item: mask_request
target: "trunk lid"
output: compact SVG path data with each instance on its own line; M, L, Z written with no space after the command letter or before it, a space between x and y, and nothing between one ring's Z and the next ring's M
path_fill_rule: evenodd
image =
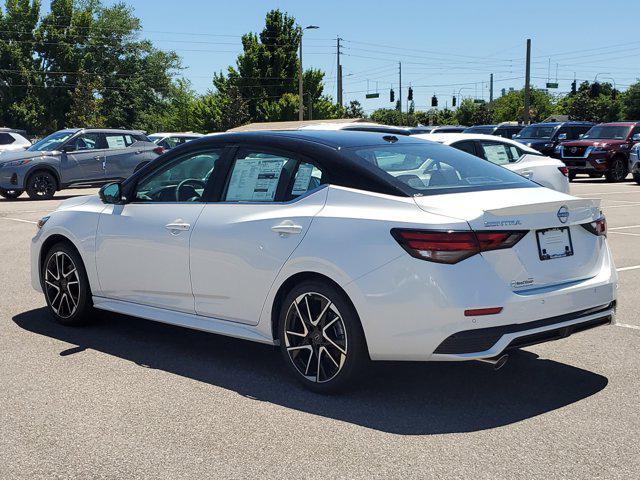
M580 226L600 218L600 200L576 198L559 192L541 188L523 188L519 189L497 190L415 197L416 204L424 211L451 216L466 221L473 231L499 231L518 230L528 232L516 245L510 248L485 252L481 254L493 268L498 276L515 290L524 290L585 279L597 275L602 261L602 250L605 245L601 238ZM546 253L553 255L557 246L561 249L568 245L572 255L542 260L540 256Z

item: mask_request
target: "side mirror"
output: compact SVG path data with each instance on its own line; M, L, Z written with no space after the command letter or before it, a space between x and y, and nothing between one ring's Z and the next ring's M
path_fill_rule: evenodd
M640 133L637 133L632 136L632 141L635 142L640 142Z
M583 138L584 134L579 134L578 138L581 139Z
M109 183L103 186L99 191L99 196L103 203L108 204L118 204L122 203L122 193L121 184L117 182Z
M74 151L75 151L75 145L71 144L67 144L63 146L62 145L61 151L68 153Z
M566 133L562 133L560 134L559 134L557 138L558 138L559 141L562 141L567 139L567 135Z

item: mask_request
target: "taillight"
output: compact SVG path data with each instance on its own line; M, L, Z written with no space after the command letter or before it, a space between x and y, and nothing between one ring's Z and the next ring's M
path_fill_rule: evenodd
M563 167L558 167L558 170L566 177L570 176L569 175L569 169L565 166Z
M159 155L162 155L165 151L164 147L160 146L153 148L153 152Z
M429 261L440 263L454 264L483 251L510 248L526 235L526 231L477 232L469 231L431 231L400 229L392 229L391 234L400 245L413 257Z
M607 236L607 228L606 217L602 216L595 221L580 225L587 230L595 235L600 236Z

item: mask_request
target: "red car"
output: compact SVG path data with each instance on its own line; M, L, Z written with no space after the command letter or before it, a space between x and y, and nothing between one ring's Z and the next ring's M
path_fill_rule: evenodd
M614 182L623 181L629 173L628 164L630 150L634 143L640 141L640 122L615 122L595 125L578 140L566 141L557 146L553 156L562 160L569 169L569 176L571 180L579 173L585 173L592 177L606 176L607 181Z

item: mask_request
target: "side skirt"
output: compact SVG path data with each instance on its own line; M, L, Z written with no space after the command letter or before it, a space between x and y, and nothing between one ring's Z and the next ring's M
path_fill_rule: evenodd
M273 339L266 337L251 326L243 324L185 313L118 300L97 296L93 296L93 303L95 308L178 326L253 341L270 345L274 345Z

